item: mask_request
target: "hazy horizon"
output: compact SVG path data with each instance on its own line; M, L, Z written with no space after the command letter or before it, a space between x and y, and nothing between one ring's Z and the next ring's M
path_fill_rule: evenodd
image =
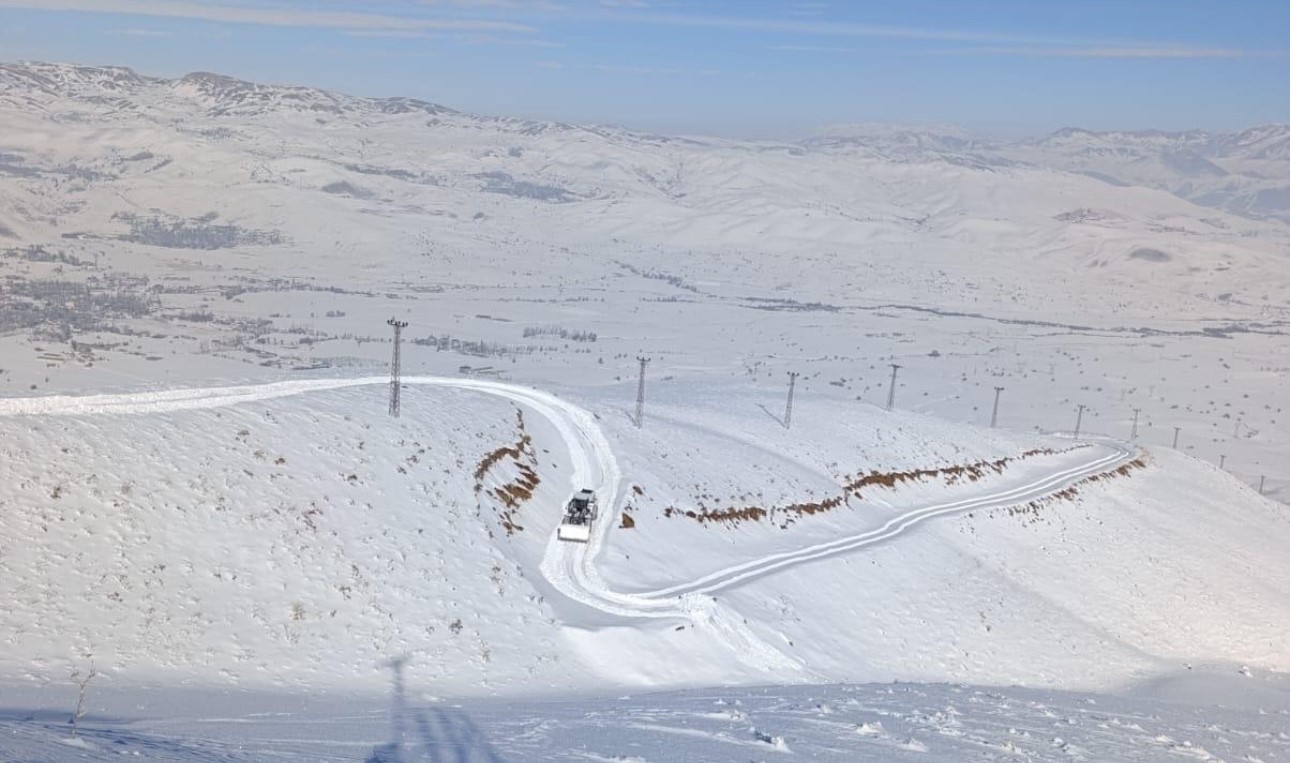
M1290 59L1283 41L1290 24L1290 7L1245 0L1227 4L1219 19L1203 3L1087 2L1070 9L1015 2L963 4L937 0L863 7L817 2L673 3L620 0L521 3L496 0L276 3L0 0L0 57L9 60L72 61L96 65L120 65L167 78L208 70L252 81L304 85L358 95L416 97L469 112L578 123L612 124L661 133L780 139L809 134L822 126L853 123L952 124L986 136L1031 137L1071 126L1094 130L1233 131L1253 125L1290 121L1290 103L1265 94L1290 91Z
M765 141L796 141L818 136L836 135L849 129L868 127L893 127L905 129L933 131L958 131L969 137L989 140L1012 141L1042 138L1063 130L1074 129L1097 133L1113 133L1160 132L1174 134L1198 131L1210 133L1233 133L1269 125L1290 125L1290 120L1251 123L1224 129L1197 127L1162 128L1151 124L1139 125L1093 127L1083 124L1063 124L1027 130L1013 126L985 125L936 121L871 120L826 123L805 126L801 129L763 133L733 134L714 131L670 129L665 125L652 125L649 120L633 123L619 121L569 120L550 115L464 109L455 104L420 95L398 92L363 92L327 87L307 81L276 81L237 76L223 71L195 69L173 73L161 73L119 63L91 61L23 59L0 62L9 65L41 64L78 66L93 68L126 68L144 77L175 80L194 74L203 73L226 76L256 84L277 87L305 87L352 97L377 99L402 97L419 99L465 113L486 117L516 118L591 126L615 127L635 132L659 134L675 137L704 137L735 140Z

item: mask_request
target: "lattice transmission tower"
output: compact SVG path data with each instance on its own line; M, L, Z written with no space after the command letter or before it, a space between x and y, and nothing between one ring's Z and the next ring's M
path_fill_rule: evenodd
M391 373L389 411L390 415L397 418L400 414L401 402L401 331L409 325L406 321L401 321L391 318L387 322L394 330L393 350L391 366Z

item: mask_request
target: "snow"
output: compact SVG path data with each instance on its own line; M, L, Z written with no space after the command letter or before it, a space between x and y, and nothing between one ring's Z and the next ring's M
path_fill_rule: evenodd
M886 683L882 684L715 689L595 698L430 702L394 696L384 703L293 698L205 698L216 709L206 715L176 720L157 717L155 696L112 697L114 704L138 708L123 718L93 720L81 731L90 749L75 758L60 744L62 717L49 711L0 712L0 754L23 760L118 760L122 757L193 761L311 760L316 761L459 761L467 763L506 761L674 761L782 760L851 761L1004 760L1067 761L1286 760L1290 755L1286 705L1266 707L1263 713L1092 694L963 685Z
M331 759L602 760L739 759L1284 759L1290 613L1284 380L1290 364L1289 228L1248 200L1284 182L1283 131L1273 125L1236 136L1062 133L1043 143L1000 145L947 129L852 127L797 144L661 138L618 130L478 117L427 104L253 85L208 74L168 82L90 66L0 66L0 516L0 759ZM554 532L571 493L590 487L602 508L587 544L560 543ZM403 416L385 413L390 315L405 321ZM71 670L98 669L80 748L66 745ZM1238 177L1225 195L1175 182L1205 164L1175 156L1182 148ZM633 422L637 355L650 356L644 426ZM788 371L798 372L791 429L783 416ZM892 363L901 365L893 412L884 410ZM995 387L1004 387L998 428L987 428Z
M380 377L104 396L11 399L0 402L14 507L3 549L5 672L38 684L58 680L65 665L88 663L131 683L184 675L202 685L374 689L387 659L409 656L409 677L456 695L765 682L907 678L1029 684L1100 690L1170 670L1183 660L1252 660L1265 669L1290 670L1290 658L1275 636L1290 624L1282 593L1290 571L1274 539L1287 522L1285 512L1211 473L1189 476L1186 461L1170 455L1118 476L1138 451L1099 443L1020 458L1033 435L1011 444L1016 461L962 486L945 477L866 488L834 511L799 517L792 525L700 523L641 504L624 530L619 513L636 494L622 485L624 468L649 497L678 454L711 446L728 432L784 430L747 401L730 394L709 425L694 407L671 412L663 401L648 426L669 448L623 444L633 424L530 388L480 380L409 377L402 419L385 416ZM734 475L747 491L794 490L780 481L795 468L819 473L842 457L905 468L951 438L924 416L859 410L852 421L813 401L799 408L802 452L760 450L761 463ZM511 515L524 529L508 534L493 494L474 491L473 463L516 437L516 405L532 444L538 489ZM565 543L553 535L568 496L585 485L598 490L602 509L589 545ZM1221 515L1198 499L1211 491L1230 503ZM1007 452L1009 436L997 433L977 446ZM1252 602L1263 615L1222 629ZM852 440L821 438L829 420ZM739 453L739 436L730 436L720 452ZM1245 586L1240 603L1217 594ZM891 428L882 433L863 425L876 417ZM695 486L711 497L727 482ZM1048 502L1073 485L1075 497ZM1087 579L1090 567L1113 573Z

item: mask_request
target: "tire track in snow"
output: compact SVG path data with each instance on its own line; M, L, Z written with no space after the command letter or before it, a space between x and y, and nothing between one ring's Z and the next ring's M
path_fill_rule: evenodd
M523 405L549 421L566 444L572 465L571 490L593 485L603 510L587 545L564 543L551 534L540 566L542 574L554 588L567 598L623 618L678 619L713 630L737 658L761 670L803 672L803 663L759 639L739 617L715 607L710 599L690 595L664 601L611 591L593 564L617 518L622 475L610 445L592 413L548 393L516 385L480 380L439 377L405 377L405 385L448 387L495 395ZM0 399L0 415L127 415L214 408L329 390L389 384L387 377L365 377L348 379L304 380L219 388L196 388L123 394Z
M1079 466L1050 474L1029 484L975 498L916 508L893 518L880 527L866 532L792 551L774 554L712 573L694 581L638 594L645 597L656 598L689 594L710 594L792 566L853 551L893 539L919 524L933 518L959 514L969 511L1003 508L1047 497L1093 475L1111 470L1137 456L1134 452L1116 445L1113 451Z
M572 466L572 489L592 485L604 512L589 543L584 546L559 542L552 533L541 566L543 575L565 596L605 612L626 617L688 617L685 611L673 605L653 602L609 590L594 565L614 521L621 488L621 473L611 448L593 414L550 393L526 387L490 381L442 377L404 377L404 385L454 388L498 396L528 408L549 421L567 445ZM132 415L224 407L322 391L389 384L388 377L363 377L359 378L301 380L241 386L163 390L134 393L78 396L49 396L29 398L0 398L0 416L95 415Z
M769 670L802 669L802 663L756 637L738 616L715 607L711 594L785 569L892 540L927 520L982 509L1000 508L1044 498L1090 476L1117 468L1137 455L1120 444L1091 446L1101 454L1078 466L1055 472L1035 481L980 497L912 509L873 530L788 552L774 554L720 570L690 582L643 593L615 592L605 583L594 563L618 517L623 474L593 413L546 392L517 385L481 380L440 377L407 377L406 385L454 388L498 396L527 407L550 422L567 446L572 464L571 489L592 485L603 511L586 546L562 542L551 534L541 565L541 573L563 595L604 612L626 618L681 619L713 629L741 657ZM387 377L305 380L215 388L196 388L121 394L0 399L0 416L43 415L126 415L215 408L329 390L389 384Z

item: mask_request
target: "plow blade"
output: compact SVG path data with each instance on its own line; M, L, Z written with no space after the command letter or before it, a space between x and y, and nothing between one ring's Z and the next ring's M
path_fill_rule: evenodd
M589 542L590 536L590 526L585 524L580 525L570 524L561 524L558 529L557 536L560 540L585 543Z

